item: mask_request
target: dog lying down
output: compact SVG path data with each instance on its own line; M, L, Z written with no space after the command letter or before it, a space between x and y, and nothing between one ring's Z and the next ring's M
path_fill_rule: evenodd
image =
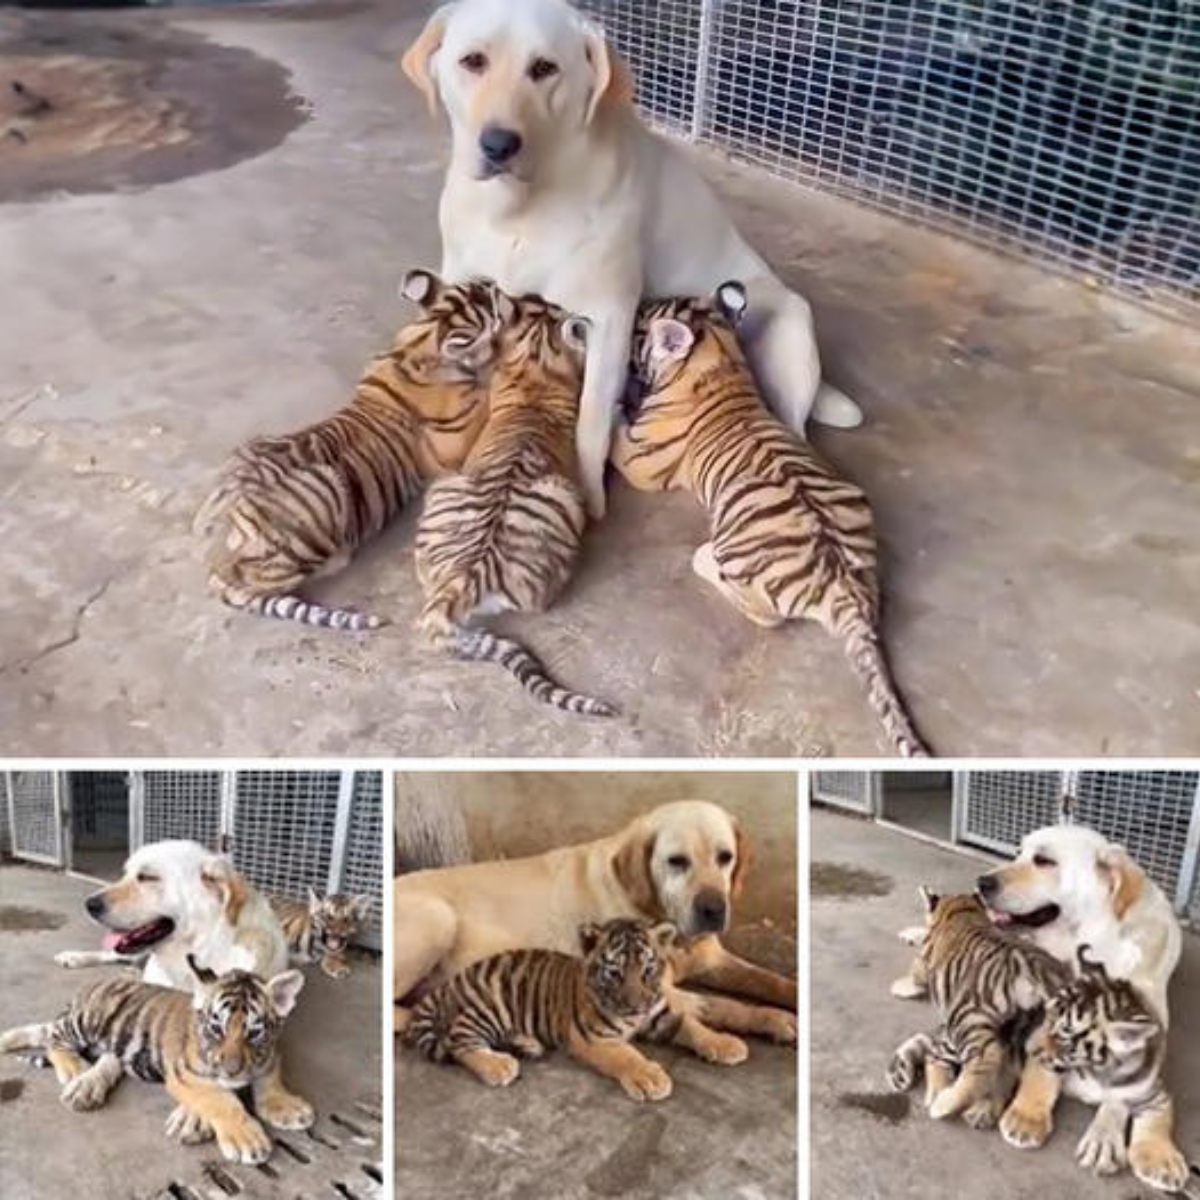
M88 914L106 930L101 951L62 951L54 957L59 965L70 968L117 964L142 966L144 982L193 991L196 978L187 963L189 953L204 967L219 974L242 969L267 980L287 969L288 951L281 925L266 899L222 856L193 841L179 840L150 843L129 856L121 880L90 895L85 903Z

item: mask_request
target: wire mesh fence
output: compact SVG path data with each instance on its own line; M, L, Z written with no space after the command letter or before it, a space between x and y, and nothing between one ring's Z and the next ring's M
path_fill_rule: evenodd
M70 790L72 843L75 850L116 848L125 850L129 842L129 780L127 772L72 772Z
M1014 853L1027 832L1056 822L1060 817L1063 788L1062 772L1056 771L972 771L960 776L960 801L958 806L956 836L962 840L1003 853Z
M139 845L163 840L186 839L197 841L215 851L221 849L222 813L221 772L214 771L145 771L135 781L135 790L139 793L135 821L138 830L137 841Z
M856 0L584 0L635 73L642 110L660 128L715 146L788 180L811 184L1054 266L1078 269L1105 286L1177 313L1200 313L1200 8L1190 0Z
M816 771L811 774L813 798L825 804L868 815L873 813L875 792L873 784L873 773L866 771Z
M64 850L62 825L58 803L55 773L50 771L15 771L7 773L6 786L13 854L31 861L62 865Z
M365 895L371 898L370 918L364 933L370 945L379 946L383 927L381 881L383 877L383 784L381 772L357 772L354 783L353 802L342 864L339 887L342 892Z

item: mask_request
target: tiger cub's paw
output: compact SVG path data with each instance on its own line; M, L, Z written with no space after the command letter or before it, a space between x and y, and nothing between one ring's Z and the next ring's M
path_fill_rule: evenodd
M895 980L890 987L890 993L895 997L907 999L921 998L927 995L927 988L909 975L906 975Z
M222 1156L228 1161L256 1165L267 1160L272 1151L272 1140L258 1121L248 1116L237 1122L216 1127L215 1133Z
M1000 1121L1000 1133L1007 1143L1019 1149L1034 1149L1042 1146L1049 1137L1053 1127L1050 1114L1037 1112L1025 1113L1011 1104Z
M214 1135L213 1128L208 1121L178 1104L168 1117L165 1128L166 1136L175 1138L187 1145L198 1144L212 1139Z
M535 1059L542 1057L546 1052L545 1046L537 1039L533 1037L517 1036L509 1040L509 1048L516 1054L524 1058Z
M1134 1174L1142 1182L1156 1189L1169 1192L1182 1191L1189 1181L1189 1166L1183 1155L1173 1143L1166 1139L1135 1142L1129 1151L1129 1160Z
M796 1045L798 1038L797 1021L795 1016L782 1010L768 1009L763 1019L759 1032L768 1037L774 1042L785 1045Z
M348 977L352 972L346 960L326 958L321 963L321 969L329 977L335 979L342 979Z
M520 1073L520 1062L512 1055L499 1052L487 1052L486 1055L480 1055L472 1065L472 1069L482 1082L491 1087L502 1087L507 1086L516 1080Z
M917 1081L917 1065L910 1056L897 1052L893 1057L889 1065L886 1076L889 1085L894 1091L905 1092L911 1089Z
M96 1109L104 1104L111 1090L111 1085L101 1077L90 1070L78 1074L65 1085L60 1096L62 1103L69 1108L78 1112Z
M620 1082L627 1095L638 1101L657 1101L667 1098L673 1090L673 1081L664 1069L658 1064L650 1060L645 1061L621 1075Z
M962 1115L966 1124L972 1128L980 1130L989 1130L995 1128L1003 1113L1005 1105L1004 1100L992 1097L978 1100L965 1109Z
M745 1061L749 1056L749 1048L745 1041L735 1036L709 1030L702 1041L698 1043L696 1049L698 1056L708 1062L723 1065L736 1065Z
M303 1130L311 1127L315 1119L315 1113L312 1105L299 1096L280 1090L256 1099L256 1108L259 1116L269 1125L275 1128L289 1130Z

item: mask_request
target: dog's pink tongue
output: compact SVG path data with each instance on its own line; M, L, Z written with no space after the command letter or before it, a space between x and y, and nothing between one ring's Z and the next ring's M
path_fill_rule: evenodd
M117 932L109 931L104 934L102 938L102 947L106 950L117 950L119 941L123 935Z

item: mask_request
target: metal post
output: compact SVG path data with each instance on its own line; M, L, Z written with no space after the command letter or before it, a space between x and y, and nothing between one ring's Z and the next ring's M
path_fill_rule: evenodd
M691 127L689 133L690 141L699 141L707 131L710 121L711 103L710 99L713 55L713 44L717 19L717 9L722 0L702 0L693 95Z
M237 800L237 771L226 771L221 774L219 831L218 836L218 848L221 854L231 854L234 843Z
M1059 822L1066 824L1073 823L1078 798L1080 770L1068 770L1060 772L1059 789Z
M8 816L8 835L9 843L8 850L16 858L15 795L14 772L7 770L4 774Z
M880 818L884 816L884 802L883 773L878 771L870 771L867 776L867 806L868 814L873 818Z
M341 890L351 821L355 778L355 771L341 771L332 846L327 881L327 893L334 894Z
M52 789L56 843L55 861L58 866L70 869L72 856L69 829L71 819L70 806L70 778L66 772L54 771L52 775L53 785Z
M1181 915L1186 913L1197 879L1197 874L1200 869L1200 781L1198 781L1192 809L1192 813L1183 855L1180 866L1178 881L1174 902L1176 911Z
M951 842L957 844L961 843L968 816L969 771L954 771L952 775L952 793Z
M130 852L140 848L144 842L145 775L144 771L132 770L128 773L129 799L129 836Z

